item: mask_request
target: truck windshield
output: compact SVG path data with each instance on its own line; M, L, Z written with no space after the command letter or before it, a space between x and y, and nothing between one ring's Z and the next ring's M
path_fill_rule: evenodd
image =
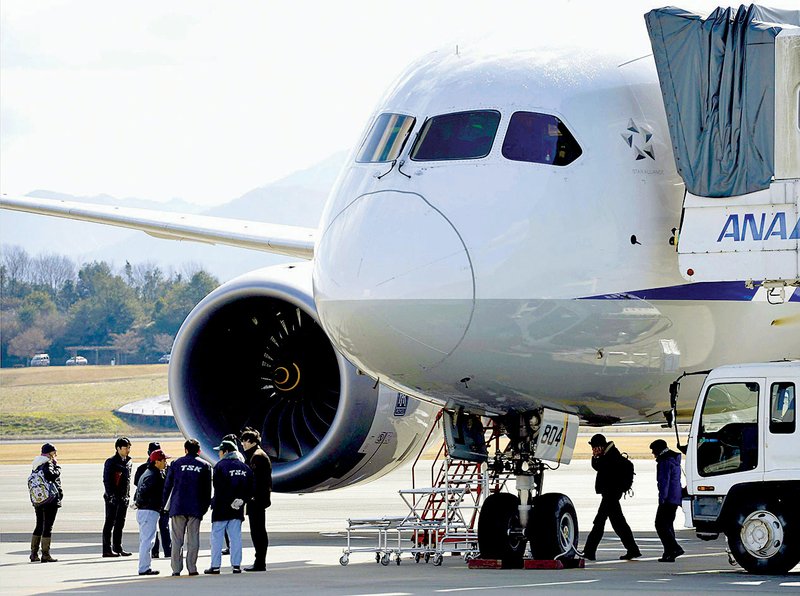
M758 408L759 384L754 382L742 382L738 383L723 383L711 385L707 390L701 416L697 445L698 470L701 476L711 476L755 469L758 462Z

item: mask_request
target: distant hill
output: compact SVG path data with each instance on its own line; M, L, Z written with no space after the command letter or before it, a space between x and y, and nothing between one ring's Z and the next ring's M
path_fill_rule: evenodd
M19 245L33 256L50 253L63 254L80 263L98 260L110 261L119 270L128 259L132 264L150 262L156 264L166 272L179 271L199 265L223 281L253 269L291 260L285 257L237 248L155 239L143 233L106 226L0 210L0 240L4 245ZM237 199L210 209L178 199L165 203L136 198L119 199L106 195L78 197L45 190L32 192L30 196L178 212L195 213L300 226L317 226L326 198L347 155L342 151L311 167L292 174L283 179L250 191Z

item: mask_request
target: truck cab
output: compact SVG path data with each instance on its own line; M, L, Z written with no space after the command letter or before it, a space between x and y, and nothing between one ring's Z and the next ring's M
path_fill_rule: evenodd
M725 366L714 369L707 376L696 404L688 438L686 467L687 487L692 519L699 537L710 540L724 532L732 555L745 570L755 573L786 573L800 562L800 509L797 505L800 495L800 435L796 411L797 389L800 384L800 361Z

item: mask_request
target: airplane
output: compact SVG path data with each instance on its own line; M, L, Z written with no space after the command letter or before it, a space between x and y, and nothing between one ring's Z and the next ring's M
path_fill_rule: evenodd
M568 496L542 493L546 461L569 462L579 423L591 425L660 422L671 409L668 386L682 370L711 368L720 364L800 356L800 292L794 279L780 282L781 301L771 299L773 286L748 283L749 277L713 281L713 265L696 271L682 267L675 240L684 215L685 187L676 165L654 57L618 50L589 53L554 47L546 50L485 54L464 49L427 55L411 65L380 101L331 192L317 229L21 197L0 197L1 208L139 229L156 237L217 243L298 257L300 262L256 270L221 285L195 307L176 336L169 371L169 394L180 429L210 452L221 436L250 424L260 430L274 465L274 490L292 492L324 491L376 478L414 456L440 408L446 410L445 435L465 456L516 475L517 501L486 498L479 535L482 555L520 558L528 539L537 558L552 558L578 544L577 516ZM468 428L482 429L482 417L489 417L510 441L507 450L492 454ZM741 242L742 230L726 220L705 232L716 241ZM769 240L792 242L790 227Z

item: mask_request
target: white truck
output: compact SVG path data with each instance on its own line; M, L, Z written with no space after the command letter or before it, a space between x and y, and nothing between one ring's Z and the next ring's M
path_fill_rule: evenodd
M684 510L689 506L694 526L700 539L714 540L722 533L726 536L730 553L739 565L749 572L760 574L786 573L800 563L800 434L796 411L797 389L800 384L800 360L780 362L723 366L708 372L695 407L685 453L688 502L684 501ZM677 381L672 391L673 415L677 412Z

